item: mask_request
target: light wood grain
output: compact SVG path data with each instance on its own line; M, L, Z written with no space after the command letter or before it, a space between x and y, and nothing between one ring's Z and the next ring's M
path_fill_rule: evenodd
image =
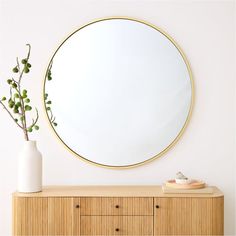
M209 197L209 194L213 194L214 192L214 188L210 187L207 187L199 189L176 189L168 187L164 185L163 184L162 189L165 194L181 194L179 193L184 194L208 194Z
M154 217L154 235L191 235L191 217L190 219L191 211L191 198L155 198L154 202L155 206L154 211L155 216ZM157 205L160 208L156 208Z
M217 188L213 186L213 194L192 194L194 193L188 194L163 194L161 186L45 186L42 192L36 193L19 193L17 192L13 193L13 196L24 197L79 197L77 196L84 197L166 197L206 197L220 197L224 194Z
M101 235L99 236L106 235L131 235L135 236L142 235L144 236L153 235L153 217L151 216L81 216L81 235L90 235L88 236L97 235Z
M47 215L48 205L47 198L19 198L15 197L14 199L13 197L13 235L23 235L48 235L47 220Z
M109 198L105 197L99 197L101 198L95 197L82 197L81 200L81 215L144 215L142 216L149 215L153 215L153 198L148 198L128 197L124 198L118 197Z
M78 198L73 198L73 235L80 235L80 230L81 210L80 198L76 197Z
M142 188L141 186L123 187L105 186L101 187L101 192L98 186L94 187L88 186L87 187L65 188L61 193L61 197L57 187L39 194L21 194L17 193L13 194L13 234L16 236L38 236L75 235L117 235L198 235L223 235L224 229L224 198L221 192L216 188L214 194L169 194L157 193L161 188L147 186ZM80 196L81 190L85 191ZM118 227L119 231L114 230ZM119 190L122 192L118 195ZM149 196L142 197L146 194ZM130 196L133 192L134 196Z
M192 232L196 235L223 235L224 228L223 209L223 198L201 198L203 199L192 198L191 201L192 212L191 217L191 226Z
M223 235L224 233L224 197L219 197L221 198L213 198L212 201L213 208L212 211L212 235Z
M154 213L155 214L154 221L154 235L223 235L223 228L224 223L223 218L223 196L218 198L155 198L154 200L155 206L159 205L159 209L155 207Z
M73 202L73 198L62 198L56 197L58 198L48 198L48 234L53 236L60 235L73 235L73 211L74 207Z
M73 211L74 207L73 202L73 198L23 198L13 197L13 235L25 235L29 236L38 235L48 235L52 236L61 235L78 235L79 230L79 226L74 228L73 216L74 218ZM80 218L77 216L78 220Z

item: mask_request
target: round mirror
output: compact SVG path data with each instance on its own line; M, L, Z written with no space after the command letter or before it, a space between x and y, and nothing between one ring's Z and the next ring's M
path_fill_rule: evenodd
M109 18L90 23L82 27L70 35L60 46L54 54L48 67L44 86L45 100L45 106L51 125L59 138L73 153L87 161L107 167L126 167L139 165L158 157L172 146L176 141L183 131L189 118L191 110L193 97L193 87L190 69L182 51L168 35L159 29L141 21L125 18Z

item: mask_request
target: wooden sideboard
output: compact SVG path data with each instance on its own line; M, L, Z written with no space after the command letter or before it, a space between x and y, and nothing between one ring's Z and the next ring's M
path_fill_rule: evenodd
M224 227L224 198L222 192L214 186L214 194L163 194L160 186L71 186L52 186L50 187L45 187L42 192L26 194L20 193L13 193L13 235L23 235L27 236L40 235L56 236L63 235L110 235L143 235L147 236L152 235L223 235Z

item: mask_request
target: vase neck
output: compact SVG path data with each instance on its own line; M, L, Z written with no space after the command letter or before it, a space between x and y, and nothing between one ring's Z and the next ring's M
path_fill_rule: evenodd
M36 141L34 141L28 140L30 141L25 141L24 146L25 149L36 149L37 148Z

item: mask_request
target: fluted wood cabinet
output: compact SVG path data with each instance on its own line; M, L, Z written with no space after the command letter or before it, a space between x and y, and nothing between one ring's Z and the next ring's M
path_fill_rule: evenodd
M46 187L42 192L29 194L13 193L13 235L23 235L27 236L40 235L54 236L63 235L85 235L89 236L98 235L123 235L144 236L155 235L223 235L224 201L223 194L214 186L214 194L163 194L160 186L94 186L58 187Z

